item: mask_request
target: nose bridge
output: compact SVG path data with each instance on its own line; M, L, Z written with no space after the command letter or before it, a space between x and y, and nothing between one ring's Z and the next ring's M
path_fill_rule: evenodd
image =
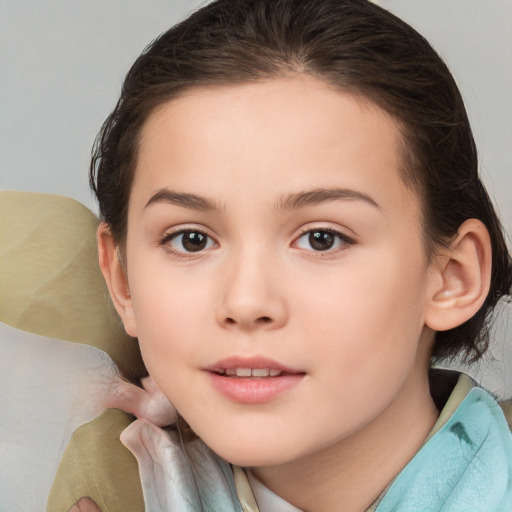
M272 329L280 327L286 323L287 310L282 288L277 280L279 271L276 257L260 243L247 243L233 249L226 263L226 271L223 277L222 294L217 314L218 320L224 327L235 326L244 330L250 330L260 328Z

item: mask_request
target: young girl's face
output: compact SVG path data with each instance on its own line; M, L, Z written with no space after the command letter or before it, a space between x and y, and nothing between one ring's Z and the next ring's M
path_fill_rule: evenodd
M298 77L242 85L196 89L159 107L144 126L129 206L126 257L128 288L123 318L128 332L138 338L149 373L197 434L215 451L234 464L268 466L314 456L400 414L414 415L428 395L427 371L432 334L425 326L425 314L436 282L423 253L421 218L417 197L401 180L400 136L396 123L379 108L311 78Z

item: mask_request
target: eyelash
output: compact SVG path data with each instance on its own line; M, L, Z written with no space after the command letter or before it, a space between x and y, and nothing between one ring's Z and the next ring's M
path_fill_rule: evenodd
M307 235L310 237L313 233L322 233L331 235L338 240L338 247L332 248L328 248L324 250L306 249L313 257L320 258L324 258L345 250L356 243L354 239L335 229L324 227L308 227L304 229L294 241L294 245L297 245L300 240Z
M215 243L212 237L208 235L205 231L197 228L189 228L185 229L181 229L165 234L163 238L160 240L159 245L174 256L181 258L189 258L197 254L201 253L206 249L212 247L206 247L201 249L197 251L185 251L177 250L169 243L171 242L179 237L184 235L188 233L192 234L196 234L206 238L206 244L208 245L210 241Z
M159 245L174 256L181 258L190 258L197 254L198 255L202 253L206 250L212 248L211 243L216 244L212 237L203 230L195 228L190 228L186 229L181 229L168 233L160 240ZM337 240L333 242L339 246L332 248L314 250L314 248L309 249L301 248L309 252L313 257L320 258L328 257L340 251L346 250L350 246L356 243L354 239L335 229L324 227L309 227L302 230L298 236L293 241L292 246L297 246L298 242L307 235L310 237L314 233L318 233L330 235ZM206 239L204 247L200 248L196 251L178 250L172 247L170 242L188 233L189 234L195 234Z

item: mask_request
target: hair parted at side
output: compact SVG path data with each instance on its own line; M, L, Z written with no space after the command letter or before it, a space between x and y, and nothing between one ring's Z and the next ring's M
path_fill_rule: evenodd
M477 360L488 347L488 330L492 312L500 298L510 294L512 283L512 266L500 223L478 173L477 151L461 95L448 68L424 38L408 25L384 9L367 0L217 0L207 5L160 36L143 51L126 76L118 103L104 124L94 146L90 174L91 185L98 199L101 218L108 224L117 244L125 245L129 196L137 161L137 151L141 130L146 120L158 106L195 87L231 85L303 73L318 78L340 90L366 98L385 110L397 121L403 136L403 180L420 198L424 220L424 241L427 258L431 256L437 246L449 243L465 220L475 218L483 222L490 233L493 254L490 292L478 313L458 328L436 333L433 357L440 358L460 355L469 360Z

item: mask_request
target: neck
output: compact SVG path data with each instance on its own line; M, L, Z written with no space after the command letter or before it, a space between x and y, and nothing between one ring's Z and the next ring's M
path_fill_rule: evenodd
M252 468L253 474L275 493L299 509L309 512L319 512L329 510L340 510L340 503L344 512L363 512L369 507L420 448L438 417L438 412L430 395L426 371L423 379L416 379L410 377L392 403L379 415L357 432L321 451L279 466Z

